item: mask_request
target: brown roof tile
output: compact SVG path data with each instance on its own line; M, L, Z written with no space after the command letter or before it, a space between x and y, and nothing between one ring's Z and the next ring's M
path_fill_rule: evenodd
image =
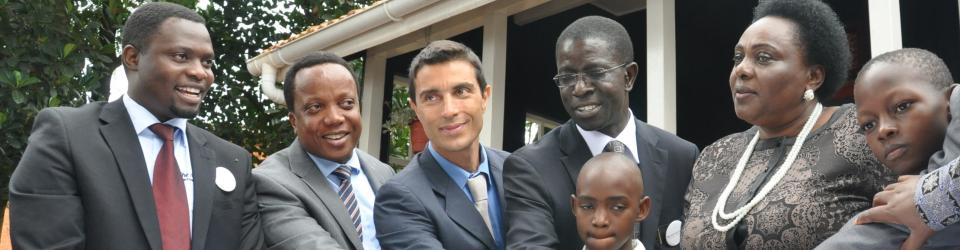
M354 9L339 17L325 21L319 24L311 26L302 32L293 34L288 38L277 42L260 53L263 54L273 51L311 35L359 14L371 9L390 0L379 0L365 7Z

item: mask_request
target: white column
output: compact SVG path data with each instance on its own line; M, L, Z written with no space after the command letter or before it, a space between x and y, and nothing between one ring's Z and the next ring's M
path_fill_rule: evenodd
M652 125L676 134L676 56L675 33L675 0L659 0L657 1L647 1L646 36L647 45L646 50L647 56L646 60L647 113L646 122ZM642 84L639 79L635 84Z
M870 34L871 58L884 53L902 48L901 22L900 13L899 0L870 0L868 3Z
M487 146L498 149L502 149L503 145L503 131L505 88L505 74L507 39L507 15L498 11L495 11L486 15L484 23L482 63L482 70L487 83L492 86L492 93L487 103L487 107L484 116L483 128L480 134L480 142Z
M361 98L361 115L363 130L360 137L359 148L373 156L379 158L381 142L382 119L384 98L386 57L378 54L368 54L364 63L364 80Z

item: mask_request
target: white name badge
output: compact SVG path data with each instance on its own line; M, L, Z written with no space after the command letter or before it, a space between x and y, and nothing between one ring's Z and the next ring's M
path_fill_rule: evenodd
M673 220L668 226L666 230L665 235L666 243L670 246L676 246L679 244L681 237L681 233L682 222L678 220Z
M236 180L234 176L231 171L223 167L217 167L215 175L215 184L222 190L226 192L232 192L236 187Z

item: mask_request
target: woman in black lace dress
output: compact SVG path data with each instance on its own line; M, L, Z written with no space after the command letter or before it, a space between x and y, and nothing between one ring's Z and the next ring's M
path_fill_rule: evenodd
M729 81L737 117L755 126L745 131L727 136L706 147L700 155L693 170L693 177L685 197L686 203L681 245L685 249L811 249L834 233L854 214L869 207L874 194L881 190L890 173L873 157L857 128L855 108L850 104L837 107L823 107L818 99L827 97L846 80L850 57L846 36L836 14L824 3L812 0L764 0L756 7L754 21L743 33L734 50L734 64Z

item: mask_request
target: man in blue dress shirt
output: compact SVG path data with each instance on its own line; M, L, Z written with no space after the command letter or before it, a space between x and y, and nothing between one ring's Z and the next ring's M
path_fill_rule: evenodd
M480 70L480 60L469 48L459 43L442 40L431 43L414 58L410 68L410 105L419 118L430 141L425 152L417 154L403 170L383 186L377 196L374 214L378 238L383 249L504 249L504 227L501 222L503 204L502 165L508 153L482 146L478 141L483 122L483 116L492 88L484 79Z
M284 84L285 99L289 112L288 118L297 135L297 139L287 148L271 155L253 172L256 183L265 244L268 249L379 249L372 215L374 197L379 187L394 174L392 168L356 148L362 129L360 118L360 107L355 77L351 72L346 61L334 54L327 52L319 52L305 57L289 68Z

